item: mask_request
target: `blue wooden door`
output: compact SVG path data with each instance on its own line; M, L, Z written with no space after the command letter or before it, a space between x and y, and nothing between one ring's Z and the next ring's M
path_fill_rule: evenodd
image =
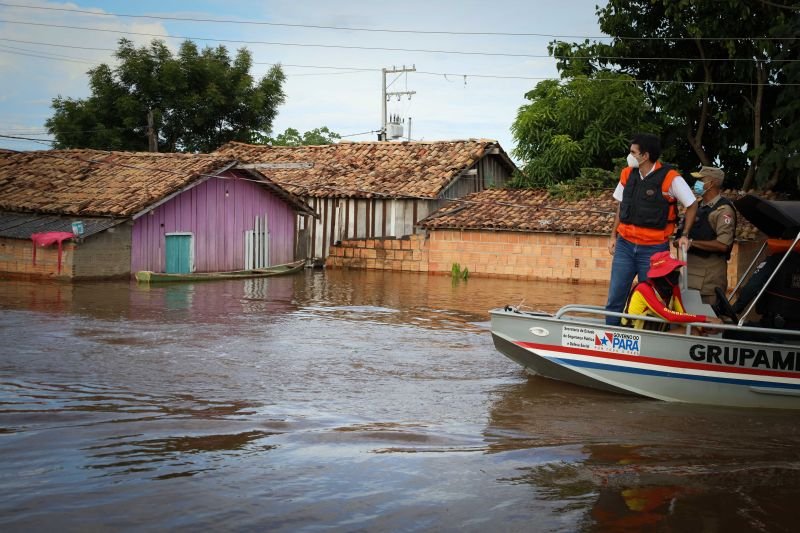
M166 273L190 273L191 269L192 235L166 235L165 239L166 262Z

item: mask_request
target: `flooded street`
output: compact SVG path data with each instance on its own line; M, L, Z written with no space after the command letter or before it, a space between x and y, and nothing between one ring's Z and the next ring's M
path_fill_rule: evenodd
M296 276L147 287L125 282L61 284L0 281L0 527L5 531L169 530L370 531L796 531L795 503L800 497L800 426L795 412L732 409L679 405L597 392L528 376L493 348L486 310L511 303L551 311L570 301L603 304L606 287L474 278L454 285L449 277L361 271L307 271Z

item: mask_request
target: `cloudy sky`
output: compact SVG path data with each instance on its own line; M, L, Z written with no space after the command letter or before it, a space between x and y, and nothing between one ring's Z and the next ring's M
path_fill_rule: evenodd
M508 152L514 148L510 128L525 93L543 78L557 77L555 61L547 56L547 43L557 36L574 41L597 35L596 0L498 0L491 2L472 0L407 0L403 2L340 0L251 1L245 0L197 0L190 2L167 0L49 2L30 0L0 1L0 135L44 139L38 142L0 137L0 147L21 150L48 148L44 122L51 114L50 101L58 95L81 99L89 94L86 71L99 63L114 64L113 51L122 36L142 45L159 36L174 50L184 38L191 38L201 46L225 45L232 51L243 46L251 50L256 64L253 73L258 78L274 63L282 63L288 78L284 88L287 96L274 125L275 134L291 127L304 131L325 125L349 140L374 140L381 123L381 69L414 65L416 73L388 76L391 91L417 91L413 98L392 99L388 111L411 120L411 137L416 140L483 138L497 139ZM355 30L407 30L411 31L361 31ZM528 35L480 35L492 33Z

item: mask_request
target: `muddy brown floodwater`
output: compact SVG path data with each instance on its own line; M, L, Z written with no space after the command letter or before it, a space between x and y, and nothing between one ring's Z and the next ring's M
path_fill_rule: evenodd
M606 287L480 279L454 284L448 277L376 272L310 271L289 277L146 287L127 283L56 284L0 281L0 527L3 531L208 530L233 531L796 531L800 481L800 428L796 412L715 408L673 404L603 393L531 377L492 348L487 309L510 303L551 311L568 302L603 303Z

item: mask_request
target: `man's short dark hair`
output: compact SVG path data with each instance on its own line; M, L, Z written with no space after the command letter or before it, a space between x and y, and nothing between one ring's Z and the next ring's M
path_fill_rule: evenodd
M631 140L631 144L638 145L640 153L648 153L650 162L656 162L659 158L662 152L660 138L656 135L645 133L636 133Z

